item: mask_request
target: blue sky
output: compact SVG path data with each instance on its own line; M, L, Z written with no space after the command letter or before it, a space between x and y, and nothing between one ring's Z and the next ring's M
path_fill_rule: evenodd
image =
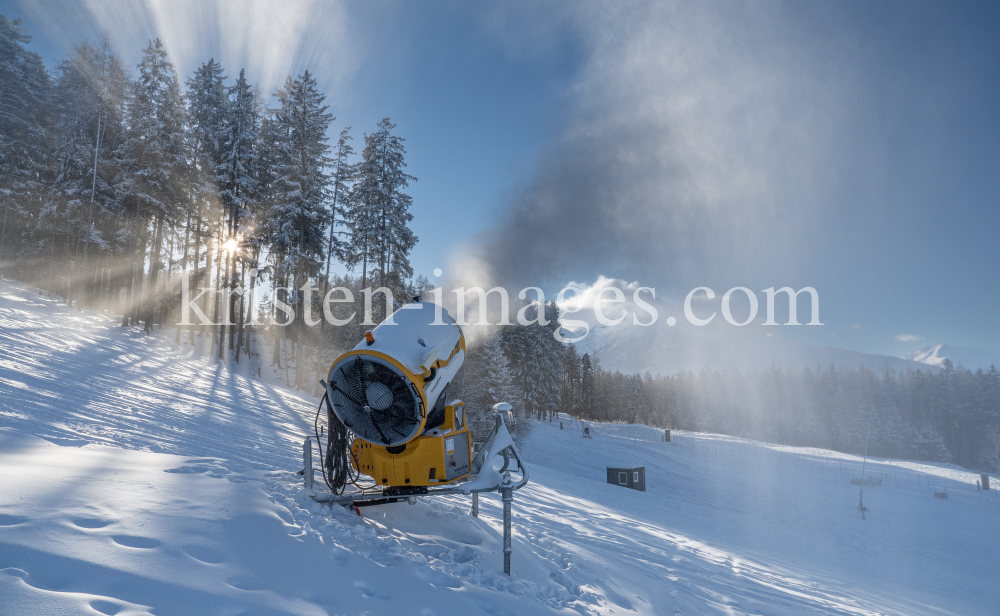
M411 256L416 270L429 276L439 266L452 281L558 288L569 281L593 282L600 274L656 287L660 296L679 301L693 286L712 286L720 296L729 287L812 286L820 290L823 326L781 332L811 342L893 355L936 342L1000 349L1000 240L1000 4L994 2L680 3L374 3L80 0L52 2L2 0L0 13L24 19L37 49L52 67L71 45L108 31L127 64L134 65L147 38L161 36L183 76L213 55L234 75L245 65L251 78L271 90L289 73L308 69L318 75L337 118L333 132L352 125L356 148L381 117L390 116L408 145L415 230L421 240Z

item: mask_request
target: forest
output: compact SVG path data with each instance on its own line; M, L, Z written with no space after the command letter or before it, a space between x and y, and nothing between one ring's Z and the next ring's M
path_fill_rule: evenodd
M279 291L278 299L296 307L293 315L277 312L275 317L299 323L288 330L293 343L302 341L303 304L293 292L307 280L330 280L332 262L361 272L357 287L387 287L401 299L412 293L409 253L418 240L409 227L411 199L404 191L416 178L406 173L404 139L393 133L395 126L387 117L365 136L360 160L355 160L350 127L343 128L335 145L327 137L334 118L310 72L291 78L267 100L242 71L230 81L224 68L210 58L182 83L159 40L151 40L134 72L125 67L106 37L99 45L80 44L50 74L39 56L25 47L30 39L20 22L0 16L0 74L4 104L0 122L0 195L0 275L22 280L65 298L68 303L122 314L122 326L138 325L146 329L179 322L181 272L191 272L192 286L213 290L200 298L199 308L217 324L217 354L231 353L236 361L250 351L244 325L256 309L254 288L265 282Z
M412 198L405 191L416 178L406 172L406 146L388 117L363 136L356 154L350 127L334 128L335 119L314 77L307 70L268 95L249 82L243 69L233 78L212 58L181 80L158 39L151 40L137 67L125 66L107 38L95 45L80 43L50 72L39 55L27 48L30 38L21 22L0 15L0 274L32 285L77 307L119 315L122 325L151 331L180 323L182 273L187 272L193 286L209 290L193 301L217 326L200 324L175 328L176 344L201 344L222 361L284 368L288 386L317 393L317 381L337 355L355 344L369 327L356 319L336 326L324 318L307 324L307 315L324 313L319 299L336 286L352 291L354 300L335 304L330 313L339 320L363 310L361 289L387 287L396 306L433 289L424 276L415 276L408 257L418 240L410 227ZM553 303L532 306L534 324L506 326L469 345L466 366L453 384L453 396L465 400L474 424L485 422L490 404L510 400L520 418L551 421L556 410L584 420L639 423L886 457L952 462L969 468L1000 472L1000 375L995 367L974 372L946 362L942 370L875 373L866 369L765 367L751 372L701 370L672 375L629 375L603 370L598 358L556 341L560 308ZM265 285L295 311L287 315L256 289ZM320 290L308 307L296 290L307 283ZM514 428L519 439L531 428L526 419ZM375 324L387 316L382 308L373 315Z

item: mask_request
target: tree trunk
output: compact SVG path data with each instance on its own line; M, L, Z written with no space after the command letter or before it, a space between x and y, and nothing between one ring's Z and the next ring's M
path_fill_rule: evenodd
M151 334L153 327L153 322L155 318L156 304L159 297L158 283L160 270L162 266L161 258L164 221L163 213L158 213L154 220L153 239L150 249L150 267L145 320L145 331Z
M257 276L257 267L259 256L259 251L255 251L252 262L253 266L252 271L249 295L249 299L247 303L247 323L250 324L254 323L253 313L254 307L255 291ZM244 352L249 357L250 330L247 330L244 345ZM259 368L259 360L258 365Z
M271 326L274 328L274 347L272 361L272 366L276 365L278 369L281 369L280 357L281 341L284 333L284 329L281 325L277 323L277 310L276 306L272 306L272 322L276 324ZM279 286L275 290L275 298L284 301L287 299L287 290L283 295ZM286 277L285 289L287 289L287 275Z
M363 243L363 268L362 283L361 288L363 289L367 287L367 272L368 250L368 245L367 234Z
M133 314L133 306L135 279L135 267L136 253L138 249L137 225L135 213L131 216L132 236L129 243L132 248L127 258L127 273L125 283L126 290L125 305L123 312L122 327L126 327L130 325Z
M136 259L135 265L136 271L134 277L134 284L136 287L133 292L133 312L131 319L133 325L138 325L145 305L146 291L145 280L146 282L146 272L145 267L146 249L149 242L149 233L148 224L143 221L138 225L139 233L137 234L138 244L138 248L135 253Z
M234 342L233 337L239 337L235 346L237 364L239 351L242 344L243 336L243 330L244 318L243 313L245 305L245 289L243 287L245 276L245 262L241 266L239 282L239 287L241 291L238 302L239 308L239 313L238 318L231 319L235 324L236 329L235 336L231 333L229 341L230 350L233 350ZM236 302L233 302L233 313L236 309ZM233 273L235 275L235 269Z
M229 334L232 312L232 294L230 270L233 255L228 249L219 251L220 260L225 259L225 264L223 270L223 276L220 289L220 298L222 305L221 313L222 317L219 328L219 358L223 359L226 346L226 339Z
M250 312L252 309L253 298L252 294L255 281L255 277L251 275L250 294L250 299L246 301L247 293L246 289L241 295L240 308L240 315L238 329L238 339L236 347L236 362L239 363L240 354L244 347L245 342L249 337L249 332L244 331L249 320ZM245 277L245 263L241 274L241 278ZM245 313L248 318L243 318Z
M219 322L219 292L221 273L221 247L218 248L216 258L216 288L214 302L213 319L213 323L216 324ZM212 331L212 341L211 352L210 354L214 356L216 341L216 337Z
M201 202L199 199L196 223L196 230L194 236L194 257L193 261L194 267L196 290L201 281L202 275L202 271L210 274L210 253L206 261L206 267L203 271L200 266L200 246L202 238L201 229ZM190 331L189 342L192 347L195 343L195 327L192 325ZM203 311L207 308L207 300L199 300ZM202 324L202 333L205 326L205 324ZM211 281L209 276L208 284L210 285Z
M177 232L176 227L172 222L169 226L168 261L166 271L166 288L171 289L172 275L173 268L176 262L174 258L175 252L175 243L177 239Z
M276 325L274 326L274 343L271 366L275 366L279 369L281 368L280 359L280 346L282 330Z

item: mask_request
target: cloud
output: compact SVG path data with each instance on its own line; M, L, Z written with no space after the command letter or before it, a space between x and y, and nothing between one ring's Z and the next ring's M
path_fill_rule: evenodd
M861 328L860 324L855 324L851 325L844 329L851 330L860 330Z
M840 102L848 95L817 66L824 45L811 40L809 47L794 41L795 27L775 11L729 3L673 2L669 3L578 4L572 20L587 48L588 59L570 94L569 127L543 154L538 172L513 199L501 223L477 242L479 250L465 249L459 259L474 251L486 256L493 282L510 285L555 283L572 277L590 279L598 273L678 289L707 283L712 276L741 277L741 281L795 274L815 230L817 200L835 167L829 152L842 122Z
M896 335L895 338L897 341L906 342L913 342L917 341L922 340L922 338L911 334L903 334L899 335Z

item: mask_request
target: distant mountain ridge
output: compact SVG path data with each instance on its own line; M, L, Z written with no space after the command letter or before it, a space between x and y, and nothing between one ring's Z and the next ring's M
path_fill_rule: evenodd
M720 305L710 302L694 307L702 315L713 315L705 326L694 326L686 319L676 318L691 308L664 298L653 298L640 307L634 300L640 289L637 284L602 277L590 286L580 285L579 301L565 304L562 322L565 335L575 338L587 334L575 344L579 354L597 352L602 369L630 374L652 373L666 376L705 368L718 371L734 368L743 372L780 366L795 370L831 366L850 369L864 367L879 373L886 367L899 371L913 370L938 371L940 363L852 351L847 349L813 345L783 337L794 330L781 326L763 326L764 316L758 313L755 323L742 327L730 325L721 316L713 313ZM600 315L592 309L602 292L617 287L620 299L603 306Z
M669 375L706 368L710 370L723 370L730 367L743 371L769 368L775 365L795 369L833 366L854 369L864 366L879 373L885 366L899 371L912 370L936 371L940 366L898 357L869 354L840 348L816 346L776 336L746 334L741 332L659 326L641 327L624 325L613 327L595 326L585 338L576 344L579 354L596 351L603 369L631 374L648 372L652 374Z
M945 344L939 344L922 348L904 355L902 359L922 363L940 368L946 358L956 366L961 365L965 368L974 370L978 368L988 369L992 364L1000 368L1000 351L979 348L961 347Z

